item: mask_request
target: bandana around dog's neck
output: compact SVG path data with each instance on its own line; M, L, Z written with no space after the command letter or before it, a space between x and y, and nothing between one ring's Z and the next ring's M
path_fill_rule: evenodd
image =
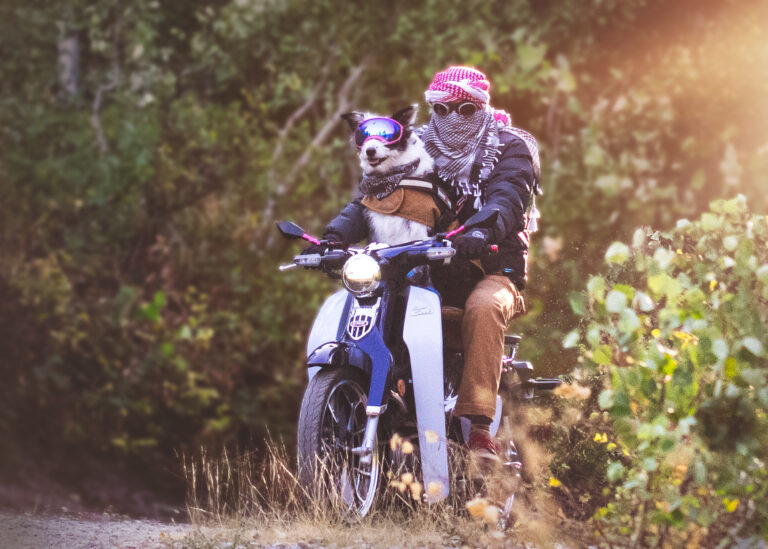
M413 173L419 164L419 158L410 163L402 166L396 167L388 173L364 175L360 184L360 190L366 195L375 195L378 200L381 200L392 194L403 179Z
M498 126L493 110L478 110L472 117L465 117L456 112L440 117L433 115L422 136L427 151L434 160L438 176L457 190L461 196L474 197L475 207L479 208L482 194L481 183L487 178L495 163L499 143ZM477 177L472 178L472 166L477 162L482 166Z

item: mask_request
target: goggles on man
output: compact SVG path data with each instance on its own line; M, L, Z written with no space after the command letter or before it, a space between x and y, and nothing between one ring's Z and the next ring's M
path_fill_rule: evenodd
M470 102L454 102L448 103L440 102L436 102L431 105L434 114L441 116L446 116L452 112L456 112L463 116L469 117L474 115L482 107L476 103Z

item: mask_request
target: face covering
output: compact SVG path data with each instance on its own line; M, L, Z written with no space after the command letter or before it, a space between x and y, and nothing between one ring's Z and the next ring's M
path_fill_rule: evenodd
M456 188L461 194L474 196L477 202L481 197L480 181L470 181L472 165L476 158L484 164L489 153L495 155L498 143L498 128L491 110L479 110L470 116L464 116L454 111L445 116L433 115L422 137L428 153L433 157L438 176Z

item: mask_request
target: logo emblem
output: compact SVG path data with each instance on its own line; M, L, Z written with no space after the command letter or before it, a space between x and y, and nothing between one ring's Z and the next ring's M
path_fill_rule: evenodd
M371 332L374 326L376 313L374 309L368 309L360 308L353 311L353 313L350 317L347 326L347 332L352 339L357 341L361 339Z
M411 313L411 316L429 315L433 313L433 311L430 307L426 306L422 307L416 308L414 308Z

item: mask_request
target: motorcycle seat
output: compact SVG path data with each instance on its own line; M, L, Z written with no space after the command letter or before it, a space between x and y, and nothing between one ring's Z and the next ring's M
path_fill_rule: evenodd
M451 306L443 306L441 309L443 335L443 340L446 350L454 352L459 352L463 351L461 331L461 324L464 313L463 309Z
M463 318L464 310L460 308L451 306L442 306L441 309L441 316L444 321L460 322Z

